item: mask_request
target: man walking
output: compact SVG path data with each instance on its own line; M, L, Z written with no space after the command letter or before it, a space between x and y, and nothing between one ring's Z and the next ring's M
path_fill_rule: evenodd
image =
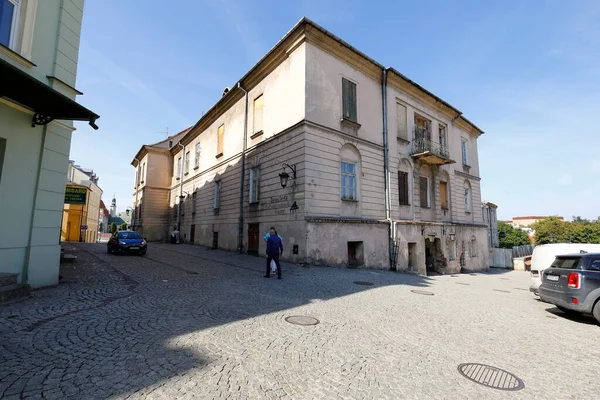
M282 241L280 237L276 233L273 227L270 230L268 239L267 240L267 249L266 247L267 255L266 273L265 278L270 278L270 271L271 273L270 265L272 260L276 263L277 269L278 279L282 279L281 272L281 268L279 260L279 256L282 255L284 249Z

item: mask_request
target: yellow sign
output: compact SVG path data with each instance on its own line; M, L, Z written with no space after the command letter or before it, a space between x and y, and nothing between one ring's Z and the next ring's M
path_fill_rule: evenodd
M65 197L64 204L85 204L86 202L87 189L83 188L71 187L66 187Z

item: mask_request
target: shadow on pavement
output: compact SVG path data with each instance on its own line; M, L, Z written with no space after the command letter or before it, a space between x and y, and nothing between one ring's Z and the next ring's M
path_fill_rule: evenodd
M546 308L546 312L547 312L558 317L566 319L571 321L589 325L598 325L597 321L591 316L585 315L579 313L575 313L565 312L561 310L556 307Z

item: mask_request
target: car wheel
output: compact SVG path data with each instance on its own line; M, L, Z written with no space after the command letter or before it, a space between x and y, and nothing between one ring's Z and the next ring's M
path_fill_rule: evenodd
M593 315L597 322L600 323L600 298L596 303L593 309Z

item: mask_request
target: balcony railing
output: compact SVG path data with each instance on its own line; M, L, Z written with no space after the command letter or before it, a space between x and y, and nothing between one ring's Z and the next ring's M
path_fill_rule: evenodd
M414 138L412 145L412 155L424 153L429 153L445 159L450 159L450 155L447 147L441 145L437 143L432 142L429 138Z

